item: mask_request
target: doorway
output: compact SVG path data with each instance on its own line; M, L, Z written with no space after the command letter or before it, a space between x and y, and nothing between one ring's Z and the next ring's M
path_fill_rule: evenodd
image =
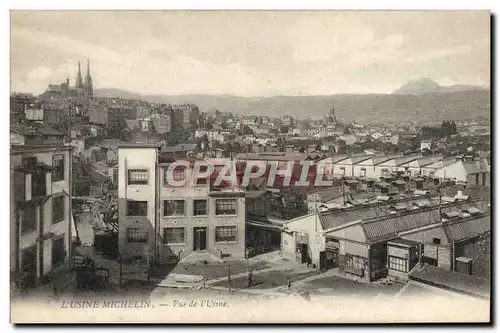
M308 246L309 245L300 243L301 244L297 244L296 261L299 263L307 263L307 261L309 254L308 250Z
M194 227L194 231L193 250L196 251L201 251L206 250L207 244L207 227Z
M320 269L321 271L325 271L338 267L338 252L336 251L327 250L325 251L320 251L319 255L320 261Z

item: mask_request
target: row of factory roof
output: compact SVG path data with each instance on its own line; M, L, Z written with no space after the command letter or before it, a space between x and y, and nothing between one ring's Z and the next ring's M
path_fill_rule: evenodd
M392 202L383 202L379 201L362 206L357 206L342 208L335 208L319 214L319 219L324 230L335 228L354 221L366 221L391 216L395 214L400 215L415 213L417 209L428 211L434 209L438 209L441 202L441 208L443 212L447 212L449 207L456 207L462 203L466 205L464 209L468 209L475 206L481 200L475 200L451 202L444 202L437 196L432 197L420 197L408 198Z

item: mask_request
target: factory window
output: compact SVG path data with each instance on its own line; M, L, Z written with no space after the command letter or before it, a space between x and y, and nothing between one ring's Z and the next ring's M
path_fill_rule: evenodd
M128 200L127 203L127 216L147 216L147 201L140 201Z
M25 234L29 232L37 230L37 206L33 204L28 203L22 213L22 217L21 234Z
M185 210L185 200L164 200L164 216L184 216L186 215Z
M148 241L148 234L147 230L143 230L139 228L127 228L126 231L127 235L126 235L128 244L129 243L147 243Z
M148 170L146 169L135 169L133 170L128 170L128 185L144 185L148 184Z
M362 177L366 177L366 168L361 168L361 172L360 176Z
M164 228L164 238L163 240L164 244L184 244L185 242L185 228L179 227L175 227L173 228Z
M389 256L389 269L401 272L407 272L407 261L406 259L392 256Z
M236 240L236 235L237 227L235 226L220 226L216 227L216 233L215 237L216 237L215 241L218 242L229 242L227 241L235 242Z
M57 197L53 197L53 220L52 218L53 223L57 223L63 220L64 220L65 209L64 205L65 199L64 201L64 196L59 196Z
M208 200L204 199L200 199L202 200L193 200L193 215L196 216L204 216L208 215L208 204L207 206Z
M66 252L64 235L53 240L52 243L52 266L55 267L64 262L66 257Z
M54 155L52 159L52 166L53 170L52 171L52 180L55 181L59 181L64 180L64 172L65 174L64 165L64 155Z
M237 209L237 200L235 199L217 199L216 202L216 215L236 215Z

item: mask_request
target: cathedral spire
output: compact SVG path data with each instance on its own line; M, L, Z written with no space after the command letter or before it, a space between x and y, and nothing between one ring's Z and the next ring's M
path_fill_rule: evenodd
M80 62L78 62L78 71L76 81L76 88L83 88L83 82L81 73L81 69Z
M87 58L87 70L86 77L87 79L91 79L90 70L89 62L89 58Z
M84 88L85 97L90 98L88 97L93 97L93 89L92 78L90 72L89 58L87 58L87 70L85 79Z

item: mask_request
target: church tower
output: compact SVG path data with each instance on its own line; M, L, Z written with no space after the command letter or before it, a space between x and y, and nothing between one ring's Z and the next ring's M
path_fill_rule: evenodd
M85 98L89 98L93 97L93 87L92 78L90 72L89 59L87 59L87 71L85 79L84 90L84 92Z
M78 62L78 71L76 81L75 88L79 89L77 88L83 89L83 82L81 72L80 62Z
M336 117L335 110L333 103L333 100L331 103L331 106L329 114L329 121L332 125L336 126L337 121Z

